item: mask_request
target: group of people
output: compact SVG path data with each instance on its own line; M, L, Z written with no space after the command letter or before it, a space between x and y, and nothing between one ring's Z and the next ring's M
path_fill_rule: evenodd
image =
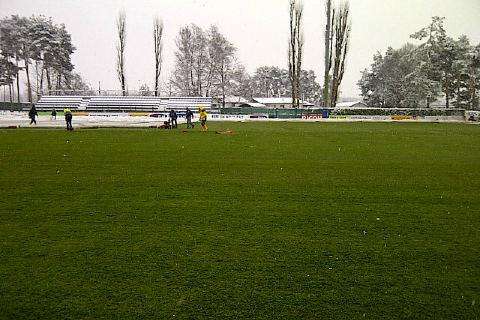
M202 130L204 132L209 131L206 123L208 115L205 108L199 108L199 118ZM66 128L69 132L73 130L72 121L73 116L71 111L68 107L63 110L64 114L66 123ZM178 127L177 118L178 118L177 113L172 108L169 113L169 128L173 129ZM187 107L185 117L186 117L187 129L194 129L194 124L192 120L195 114ZM36 119L38 113L34 105L33 105L29 111L30 125L37 124ZM54 108L51 113L51 118L52 120L56 119L57 112Z
M208 131L208 128L206 124L208 115L205 108L199 108L199 118L202 129L204 132ZM170 128L174 129L178 127L177 118L178 118L177 114L175 110L171 109L169 113L169 116ZM187 127L187 129L193 129L194 127L194 123L192 122L193 116L194 118L194 113L187 107L185 115Z
M66 123L66 129L69 131L73 131L72 121L73 117L71 110L68 108L63 109L64 114ZM37 123L36 118L38 117L38 113L34 104L29 111L28 115L30 119L30 125L34 124L36 125ZM55 109L56 108L54 108L51 113L51 120L56 120L56 117L57 113Z

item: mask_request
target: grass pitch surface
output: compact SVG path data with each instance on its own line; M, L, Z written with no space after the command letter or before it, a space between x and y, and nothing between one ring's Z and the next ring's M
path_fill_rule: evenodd
M454 124L422 124L214 123L209 133L145 129L83 130L68 132L60 130L0 130L0 318L23 319L181 319L224 318L267 319L395 319L475 319L480 313L480 127ZM228 128L235 130L236 136L218 135L211 131Z

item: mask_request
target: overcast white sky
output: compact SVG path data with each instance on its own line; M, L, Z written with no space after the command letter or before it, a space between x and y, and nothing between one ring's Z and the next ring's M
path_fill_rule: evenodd
M165 25L164 52L165 57L162 77L166 79L173 68L175 44L174 40L181 25L195 23L203 27L215 24L238 49L238 58L252 73L258 66L267 65L286 67L288 28L288 0L65 0L0 0L0 16L15 14L26 16L41 14L51 17L58 23L65 23L77 48L72 59L76 69L95 89L101 81L102 89L119 89L115 71L115 19L119 10L125 9L127 17L127 31L126 70L129 89L137 89L143 82L152 87L154 70L153 53L152 21L155 15L162 17ZM376 51L384 51L390 46L395 48L410 40L408 36L428 24L433 15L445 16L448 33L455 37L465 33L475 44L480 43L480 0L351 0L352 26L351 49L342 91L346 97L359 95L356 83L360 77L360 71L369 66ZM304 69L314 69L320 82L322 81L323 59L324 0L304 0L304 30L305 38Z

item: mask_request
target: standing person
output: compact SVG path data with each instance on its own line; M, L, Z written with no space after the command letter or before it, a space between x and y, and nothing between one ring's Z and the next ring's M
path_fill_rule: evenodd
M199 118L201 123L202 129L203 133L204 132L208 131L208 128L206 124L207 120L207 113L205 108L200 108L200 113Z
M51 113L51 120L56 120L56 117L57 113L55 109L56 108L54 108Z
M35 125L37 124L36 120L36 116L38 116L38 113L35 107L35 105L32 105L31 109L30 109L28 114L30 119L31 119L30 124L30 125L35 124Z
M68 132L69 131L73 131L72 120L73 116L71 110L69 108L65 108L67 109L64 109L64 113L67 127Z
M193 113L187 106L186 113L187 129L192 128L192 129L194 128L194 124L192 123Z
M177 115L175 111L176 110L171 109L169 115L171 123L171 127L172 129L177 128Z

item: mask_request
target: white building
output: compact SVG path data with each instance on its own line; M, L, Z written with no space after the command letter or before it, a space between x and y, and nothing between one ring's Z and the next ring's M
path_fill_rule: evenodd
M225 97L225 108L235 108L240 106L241 105L249 102L248 100L242 97L234 96L229 96ZM218 98L214 98L215 104L218 108L222 108L223 106L223 98L221 97L216 97Z
M337 103L335 109L353 109L355 108L360 109L367 108L367 106L364 102L358 101L354 101L352 102L345 102Z
M293 109L292 105L293 105L291 96L288 98L284 97L276 98L278 97L273 97L271 98L253 98L253 101L260 103L266 106L267 108L272 109ZM300 108L302 108L304 103L304 102L300 100Z

